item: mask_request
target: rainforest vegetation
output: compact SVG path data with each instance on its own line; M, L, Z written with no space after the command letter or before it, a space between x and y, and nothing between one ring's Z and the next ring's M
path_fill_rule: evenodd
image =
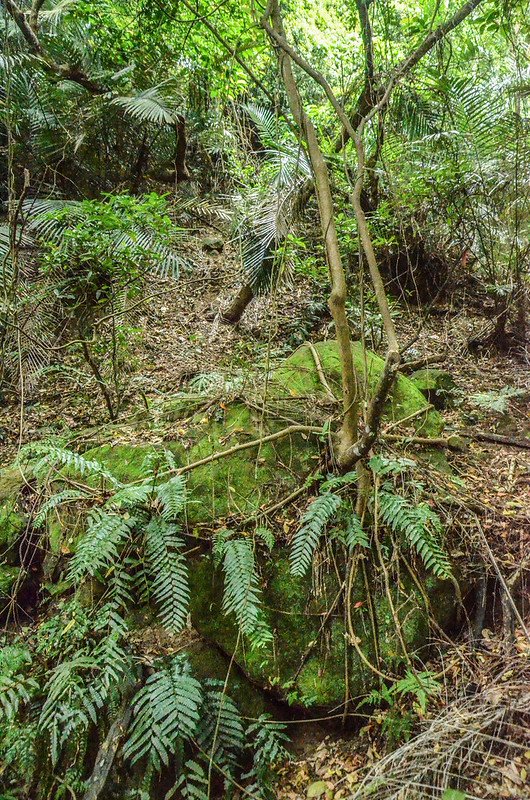
M530 4L524 0L0 0L0 800L286 800L530 798L530 459L528 299L530 251Z

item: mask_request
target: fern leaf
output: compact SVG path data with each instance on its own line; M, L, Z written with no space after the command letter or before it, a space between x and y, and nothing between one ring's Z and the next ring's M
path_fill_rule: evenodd
M205 682L205 687L203 705L201 709L201 720L197 735L197 740L201 749L217 764L228 769L235 767L238 757L243 751L245 744L245 734L240 714L234 702L224 691L224 686L222 682L209 680Z
M263 618L252 542L246 539L230 539L224 543L224 556L223 561L224 583L223 609L226 614L234 614L242 633L248 636L254 647L261 647L271 640L272 636Z
M176 655L168 666L163 666L151 675L135 697L133 705L133 718L128 739L124 748L124 756L134 763L147 754L156 769L160 769L161 764L167 765L178 741L187 741L195 735L200 718L200 710L202 703L202 694L200 685L189 673L189 668L185 659Z
M185 507L186 501L186 486L184 478L178 475L173 477L168 481L158 486L156 492L162 508L161 515L164 520L169 522L175 520Z
M80 541L70 564L69 576L74 582L78 582L85 576L93 576L102 569L109 566L118 559L120 546L129 538L134 522L132 518L126 519L120 515L107 513L95 508L89 516L87 531Z
M111 105L119 106L126 114L142 122L149 122L158 125L171 125L175 123L176 119L175 115L166 104L158 91L158 87L152 87L134 96L126 97L127 96L114 97L110 102Z
M83 491L67 489L52 495L40 508L33 520L34 527L38 528L42 526L46 520L48 514L59 506L76 500L80 500L88 498L90 495Z
M146 483L144 484L126 486L115 493L105 504L108 507L113 507L129 509L137 507L144 504L149 500L153 493L153 488L152 483Z
M368 535L362 526L361 521L358 516L354 511L351 511L348 516L344 533L344 541L349 550L352 551L358 546L366 548L369 548L370 544Z
M146 555L150 569L153 574L153 594L156 601L161 619L165 627L172 633L178 633L185 627L189 605L189 590L187 564L183 555L179 552L185 544L177 535L177 527L162 520L154 519L147 526L145 531L146 541Z
M325 493L315 498L307 508L301 520L302 525L295 535L292 543L290 556L291 568L291 574L302 577L310 567L321 536L327 525L334 516L341 504L341 498L337 495L330 493Z
M410 546L414 548L423 561L426 568L439 578L452 578L452 572L449 560L439 540L442 530L442 524L438 516L424 502L415 507L404 498L387 491L382 491L379 495L379 509L382 520L396 533L404 536Z

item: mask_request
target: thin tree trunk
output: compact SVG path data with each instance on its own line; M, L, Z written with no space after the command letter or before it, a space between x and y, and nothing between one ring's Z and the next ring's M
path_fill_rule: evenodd
M337 461L341 466L345 455L355 442L359 415L359 396L356 376L353 365L350 333L345 306L347 291L345 275L340 252L334 217L333 203L327 167L312 122L304 111L298 87L293 73L290 56L283 48L278 53L279 62L292 114L307 145L309 157L312 167L322 230L331 282L331 292L328 302L333 319L340 353L343 397L343 418L338 438ZM277 34L284 41L284 30L277 0L271 0L263 25L275 44ZM272 28L268 23L267 16L271 16Z
M190 176L186 163L187 136L186 131L186 121L183 116L179 116L175 127L177 142L176 140L175 163L176 179L177 183L184 181L189 180Z
M226 310L222 312L221 317L222 321L231 324L238 324L248 306L254 298L254 292L250 284L243 284L238 292Z

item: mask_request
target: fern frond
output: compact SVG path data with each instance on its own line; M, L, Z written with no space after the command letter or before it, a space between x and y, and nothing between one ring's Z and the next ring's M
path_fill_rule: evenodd
M352 551L358 546L365 548L369 548L370 545L368 533L363 529L361 521L355 511L351 510L348 514L346 525L344 532L344 541L349 550Z
M197 738L200 747L214 762L222 767L230 770L236 766L238 757L243 751L246 739L241 716L234 702L226 693L222 682L210 680L205 682L204 698L201 710L200 721Z
M69 578L76 583L86 576L94 576L101 570L108 567L119 558L119 547L130 537L135 520L131 518L126 519L120 515L105 512L95 508L89 515L87 530L80 541L70 563Z
M112 497L105 503L105 507L116 508L114 507L127 509L136 508L147 503L153 495L153 484L150 482L142 484L126 486L114 493Z
M53 495L44 503L42 505L33 520L34 527L39 528L44 524L49 513L61 505L78 500L86 499L90 496L88 493L78 490L66 489Z
M410 546L414 548L423 561L427 569L439 578L452 578L452 572L449 560L439 540L442 530L442 524L440 518L424 503L414 506L405 498L387 491L381 491L379 495L379 510L381 518L396 534L404 536Z
M145 684L136 695L133 705L133 718L128 738L123 751L125 757L134 763L147 754L155 769L160 769L162 764L167 765L178 741L187 741L195 735L200 718L200 710L202 703L202 694L200 684L189 674L189 667L185 659L176 655L168 666L162 666L148 678Z
M185 627L189 606L189 593L188 572L185 558L179 551L183 549L184 543L177 535L177 527L155 518L150 521L145 530L146 544L146 555L149 567L153 575L153 595L158 606L161 619L165 627L172 633L178 633Z
M154 86L136 95L128 97L123 96L115 97L110 100L110 104L121 108L124 113L141 122L147 122L161 126L166 125L173 125L176 121L175 113L170 109L160 94L158 86Z
M261 602L252 541L240 538L225 541L223 562L224 584L223 609L226 614L234 614L242 633L248 636L254 647L261 647L271 640L272 636L262 616Z
M176 475L166 482L157 486L156 491L157 496L161 504L161 515L164 520L168 522L173 521L178 517L184 508L186 503L186 485L185 480L182 476Z
M21 705L30 703L32 694L39 689L39 685L34 679L21 674L16 674L12 675L0 675L0 720L3 718L8 721L12 721L16 716Z
M302 577L310 567L321 536L327 525L335 515L341 504L341 498L337 495L330 493L326 493L316 497L307 508L301 520L302 525L295 535L291 547L290 559L291 567L291 574Z
M183 800L209 800L209 782L208 777L203 767L195 761L189 760L184 764L184 769L178 779L176 785Z
M120 487L120 483L102 463L94 459L87 459L82 455L48 441L44 441L28 444L22 448L17 458L17 463L31 459L39 459L33 467L33 472L38 479L44 479L51 469L62 467L68 468L83 476L101 476L108 480L113 486Z
M281 723L271 720L269 714L262 714L257 721L251 724L247 730L247 747L252 753L252 766L248 773L242 777L251 782L247 787L248 792L265 800L272 800L276 795L273 784L278 779L273 770L274 767L289 759L290 755L285 746L289 740L285 733L285 726Z

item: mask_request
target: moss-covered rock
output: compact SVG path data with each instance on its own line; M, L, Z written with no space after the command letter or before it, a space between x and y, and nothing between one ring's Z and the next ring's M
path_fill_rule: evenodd
M450 406L456 385L454 378L449 372L440 369L427 368L416 371L412 374L410 379L431 404L432 403L438 410Z
M308 398L322 396L325 391L319 376L314 356L309 346L305 344L298 348L272 375L269 388L269 395L296 398ZM396 380L390 397L385 407L385 416L392 421L399 421L425 408L425 417L420 414L414 423L417 431L424 436L438 436L443 428L443 419L438 413L428 409L425 398L420 390L409 378L400 374ZM359 381L360 391L365 383L369 396L373 395L384 368L384 360L375 354L364 350L360 342L353 342L352 347L353 363ZM333 390L339 397L341 392L341 367L339 350L335 340L317 343L315 346L325 377Z
M317 437L295 434L208 463L191 471L186 478L190 495L187 512L189 526L215 523L232 515L251 516L263 506L274 503L298 486L316 469L320 456L320 444ZM318 417L318 402L325 394L311 350L304 344L272 373L267 390L267 397L273 412L265 415L241 402L234 402L228 408L214 407L208 413L195 414L178 433L178 440L166 442L164 446L171 451L180 465L193 463L238 444L273 433L286 426L285 417L322 422L329 416L329 411ZM443 427L443 420L439 414L430 410L425 398L409 379L399 375L385 411L387 418L398 421L425 408L425 415L415 418L415 425L422 435L438 435ZM146 445L112 443L90 450L86 456L103 462L117 478L125 482L139 480L145 473L144 459L154 448ZM315 346L327 379L335 391L340 393L340 361L336 341L320 342ZM353 345L355 365L361 382L366 374L370 392L374 391L384 366L383 360L374 354L366 353L366 363L359 343ZM283 413L273 411L280 400Z
M263 602L266 618L274 636L274 643L266 649L251 650L241 641L233 620L222 612L222 577L214 570L210 559L205 557L196 561L190 571L192 620L198 630L230 655L235 654L235 661L252 680L277 692L280 697L292 704L323 709L341 705L346 695L346 667L348 676L348 692L351 697L366 695L377 683L377 678L365 661L376 664L376 651L369 604L362 575L358 573L353 585L350 613L358 647L365 657L360 656L356 648L347 645L348 638L341 604L328 616L339 589L334 572L323 572L318 581L318 593L313 590L311 578L295 578L290 573L287 552L277 549L263 566ZM379 656L389 670L403 660L403 652L394 621L394 613L398 617L408 654L425 655L429 632L428 617L422 597L413 584L402 576L399 584L391 587L392 606L383 588L374 580L372 603L374 611ZM456 600L452 583L432 580L426 590L432 593L434 614L446 625L454 612Z

